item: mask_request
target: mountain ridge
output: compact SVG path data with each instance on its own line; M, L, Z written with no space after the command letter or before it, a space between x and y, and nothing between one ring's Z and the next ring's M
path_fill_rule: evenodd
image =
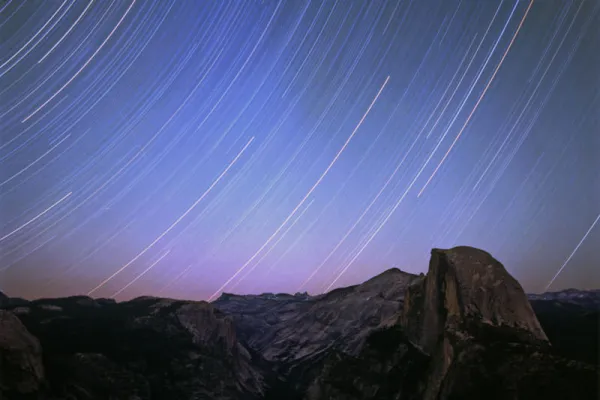
M592 289L565 288L567 289L547 291L538 293L530 292L525 292L530 300L534 300L543 299L547 300L554 299L567 299L581 297L600 298L600 288ZM221 295L210 303L217 301L223 296L236 296L241 297L245 296L256 297L270 296L317 297L330 293L337 289L333 289L329 292L311 295L308 291L291 293L283 292L273 292L251 293L242 294L226 292L222 292ZM397 267L391 267L368 279L365 283L380 276L384 276L396 273L400 273L420 277L425 275L422 273L417 274L405 271ZM8 299L20 302L29 302L41 300L50 300L58 297L44 297L29 299L9 296L4 292L0 290L0 304ZM87 298L97 300L113 301L120 302L114 298L97 297L93 297L83 294L74 294L67 296L57 298ZM157 296L143 295L131 299L119 301L124 302L142 298L165 298ZM194 300L165 297L173 300L190 301L206 301L204 300ZM360 285L360 284L341 287L338 289L345 289Z
M595 292L571 292L544 297L527 296L518 282L486 251L464 246L451 249L433 249L428 273L417 275L392 268L362 283L319 295L274 293L243 295L224 293L212 303L145 296L122 302L84 296L32 300L16 299L0 294L0 375L12 377L0 380L0 399L182 399L299 400L434 399L473 398L594 399L597 377L597 328L598 308L594 301L584 301L587 296L594 299Z

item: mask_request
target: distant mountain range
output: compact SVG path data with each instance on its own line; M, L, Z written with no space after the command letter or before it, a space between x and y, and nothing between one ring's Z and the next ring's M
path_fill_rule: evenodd
M528 298L531 300L537 300L558 301L567 302L584 305L600 305L600 289L590 290L567 289L562 291L552 292L548 292L541 294L528 294Z
M488 252L468 247L459 247L447 250L433 249L428 274L414 275L393 268L361 284L310 297L307 293L287 294L236 295L225 293L212 303L145 297L118 303L110 299L94 299L83 296L29 301L0 295L0 399L116 399L304 400L429 399L598 399L600 291L567 290L551 293L526 295L518 282Z

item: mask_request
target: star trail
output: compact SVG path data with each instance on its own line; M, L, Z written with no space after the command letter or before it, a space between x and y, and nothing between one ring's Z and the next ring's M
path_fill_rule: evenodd
M142 295L212 300L224 292L249 293L306 291L313 294L361 282L393 266L412 273L426 272L431 247L477 246L497 257L528 291L600 287L600 27L600 1L554 1L333 1L96 0L0 1L0 290L10 295L31 298L85 294L122 300Z

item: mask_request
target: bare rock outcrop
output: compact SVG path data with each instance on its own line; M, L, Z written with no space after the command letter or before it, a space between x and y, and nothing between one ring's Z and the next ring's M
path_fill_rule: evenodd
M408 290L407 299L404 306L403 325L411 338L428 352L432 351L438 343L440 335L447 331L467 331L482 324L505 328L524 340L546 342L547 338L533 311L527 297L520 284L506 270L503 265L486 252L472 247L462 246L447 250L433 249L427 276Z
M356 355L339 353L332 354L326 359L321 374L312 382L304 400L423 399L427 400L482 399L516 400L521 399L595 399L598 370L591 365L552 354L547 338L522 288L497 260L484 251L468 247L458 247L447 250L433 249L429 270L426 276L413 281L406 294L400 324L378 330L369 335L366 346Z
M267 360L279 362L294 362L334 347L351 354L357 354L369 333L382 327L395 325L402 312L405 292L408 287L418 276L393 268L359 285L337 289L319 296L276 294L241 296L225 294L213 303L217 307L224 312L233 316L239 335L256 351L263 355Z
M488 252L464 246L447 250L433 249L428 274L419 276L391 269L361 284L312 297L306 293L247 295L224 294L212 304L144 296L125 302L81 296L30 301L0 296L0 399L62 400L66 399L181 400L452 400L456 399L539 400L597 400L598 378L597 356L590 354L598 349L598 321L597 292L566 292L531 296L531 304L518 282Z
M42 357L42 349L37 338L30 334L18 318L11 312L0 310L0 398L12 399L23 398L36 394L42 386L45 378Z
M386 271L359 285L337 289L322 295L315 296L299 293L295 295L281 294L270 294L241 296L225 294L212 304L224 312L233 316L238 335L254 351L272 365L274 372L271 385L276 388L271 391L273 399L284 398L291 400L302 397L307 386L320 372L325 359L333 352L357 355L372 332L385 327L396 325L402 313L405 290L418 277L395 268Z
M250 400L262 398L264 393L263 371L253 364L256 360L238 340L230 317L208 303L146 297L119 303L112 301L90 299L83 295L59 299L44 299L28 302L25 312L19 312L18 318L8 311L1 311L4 316L0 325L0 339L10 334L8 340L0 341L3 356L0 375L8 383L21 382L20 387L30 390L32 398L52 400L57 399L163 399ZM18 370L5 363L6 349L20 356L18 365L27 366L21 370L32 372L18 381L8 372ZM41 360L39 342L44 350L44 369ZM39 341L26 333L25 326Z

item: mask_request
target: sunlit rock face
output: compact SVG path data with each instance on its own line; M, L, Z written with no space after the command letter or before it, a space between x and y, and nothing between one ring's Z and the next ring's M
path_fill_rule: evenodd
M511 331L522 340L540 341L545 342L547 338L537 319L521 286L506 270L503 265L486 252L470 247L463 246L447 250L433 249L428 274L423 280L412 286L408 292L408 299L405 303L403 323L412 340L422 346L426 351L430 351L436 346L439 336L446 331L462 331L466 334L481 323Z
M396 325L402 313L405 292L407 288L418 276L395 269L391 269L359 285L337 289L319 296L276 294L249 295L243 296L225 294L213 303L219 309L233 316L239 337L253 350L272 366L270 398L302 398L309 384L319 373L326 358L331 354L338 351L344 354L358 354L371 333L383 328Z
M416 276L393 268L363 283L316 296L305 293L248 295L224 294L213 303L186 301L145 296L119 303L109 299L94 299L85 296L29 301L0 296L0 400L117 399L304 400L473 399L597 399L597 359L589 351L597 350L598 310L594 291L531 295L531 303L518 282L489 254L476 248L458 247L446 250L433 249L427 275Z
M360 285L338 289L323 295L317 296L277 294L266 294L255 296L239 296L226 294L214 302L215 306L234 317L239 333L253 349L262 354L268 361L293 362L334 347L352 354L357 352L369 333L379 328L396 324L402 310L405 290L418 276L395 269L390 269Z
M320 373L311 384L305 398L312 400L415 399L565 399L594 398L597 372L593 366L554 355L543 330L521 286L490 253L468 247L459 247L448 250L433 249L428 274L412 281L405 294L403 310L399 324L381 329L371 334L365 345L357 355L338 352L327 358Z

